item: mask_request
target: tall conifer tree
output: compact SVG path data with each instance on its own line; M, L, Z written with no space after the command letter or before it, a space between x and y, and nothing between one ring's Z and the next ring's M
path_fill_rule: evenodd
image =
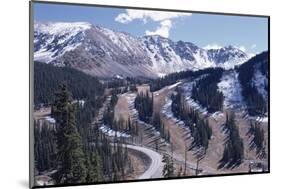
M67 89L66 84L62 84L60 91L56 95L56 99L53 108L52 112L54 117L56 121L57 129L57 145L58 151L57 155L58 161L58 170L56 178L57 182L66 184L69 183L82 183L86 181L87 172L86 171L85 160L85 156L82 147L81 137L78 132L75 121L75 113L74 107L71 103L71 96Z

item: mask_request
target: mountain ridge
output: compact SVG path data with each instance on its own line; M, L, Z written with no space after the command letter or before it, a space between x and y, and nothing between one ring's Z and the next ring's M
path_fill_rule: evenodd
M149 35L141 37L135 37L125 32L114 31L110 29L85 22L75 22L71 23L63 22L56 22L40 23L36 22L34 29L34 60L53 64L59 66L69 66L98 77L111 77L118 75L133 77L140 76L153 78L160 77L175 72L187 70L195 70L213 67L221 67L227 69L233 68L249 59L249 55L234 46L229 46L218 49L207 49L201 48L190 42L179 41L175 42L170 39L157 35Z

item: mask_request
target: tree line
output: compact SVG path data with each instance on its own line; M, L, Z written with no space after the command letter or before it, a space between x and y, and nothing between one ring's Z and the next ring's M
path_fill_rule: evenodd
M104 84L106 88L114 88L127 87L134 86L142 84L147 83L151 81L151 79L145 78L139 78L127 77L125 78L113 78L108 80L104 80Z
M160 134L160 136L166 140L168 142L170 142L170 132L167 128L166 130L164 123L162 121L159 113L154 113L153 116L152 120L152 124L155 128Z
M161 138L165 139L168 142L170 142L170 133L168 129L166 129L164 124L162 121L159 113L153 111L153 94L150 95L148 91L147 90L144 94L143 92L137 94L137 96L134 104L137 111L138 111L139 117L140 120L145 122L146 123L153 125L153 126L160 134ZM156 146L158 145L156 140Z
M250 143L250 148L251 150L255 149L256 151L256 153L259 158L263 158L266 157L266 147L265 134L263 129L259 124L255 122L256 123L251 122L251 125L247 134L250 137L252 137L252 139Z
M135 99L134 105L137 111L138 111L139 117L140 120L150 124L153 113L153 95L150 95L148 91L147 90L144 94L143 92L137 94L136 98Z
M152 80L149 83L150 87L150 91L153 92L161 89L166 86L171 85L177 82L182 79L195 78L201 75L206 74L207 74L216 70L220 70L222 68L206 68L206 69L194 71L189 70L173 73L172 73L160 78Z
M222 75L223 71L222 69L216 69L211 71L205 76L200 79L193 85L191 97L200 103L202 106L207 108L208 112L212 113L217 111L221 111L223 108L223 102L224 98L223 93L218 90L217 82L218 83L219 82Z
M235 119L235 114L231 112L226 114L226 121L223 127L223 131L225 131L227 135L224 149L222 158L220 159L218 168L222 168L224 167L229 169L238 166L242 163L244 156L244 148L243 139L241 138L239 133L239 129L236 124Z
M51 104L54 100L55 96L54 95L58 89L61 83L67 83L68 89L71 93L74 99L82 99L87 100L87 99L102 95L104 91L104 87L97 78L93 77L82 72L69 67L57 67L52 65L39 62L34 62L34 102L35 106L42 104Z
M206 150L208 147L209 141L211 137L212 133L212 130L209 125L208 120L204 120L204 119L200 117L198 112L192 109L187 107L184 102L182 95L182 92L178 87L175 94L174 92L171 97L172 103L171 107L172 109L173 115L180 120L183 121L186 126L190 129L190 133L193 139L192 145L190 146L189 150L191 150L197 147L202 147Z
M48 124L44 121L41 126L39 122L39 120L34 121L34 156L35 162L36 172L40 172L47 171L53 169L56 165L56 145L54 141L55 141L56 134L54 129L50 129Z
M117 103L118 99L118 97L116 93L112 93L111 99L109 104L103 115L103 123L108 126L112 129L114 120L114 108Z
M256 70L259 69L267 78L268 76L268 52L264 52L252 58L238 68L237 69L239 74L238 78L241 84L242 90L242 95L245 102L246 102L249 115L253 116L262 115L268 110L266 99L263 98L262 93L261 95L253 82L253 78ZM265 84L265 90L268 91L268 84Z

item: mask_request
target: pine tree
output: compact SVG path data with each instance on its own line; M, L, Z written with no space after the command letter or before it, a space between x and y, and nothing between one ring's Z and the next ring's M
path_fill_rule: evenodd
M74 107L71 103L71 98L69 93L65 84L63 84L59 93L56 94L56 99L53 108L53 117L55 118L57 126L57 145L58 151L57 156L59 165L58 166L58 171L56 177L57 183L62 183L66 184L69 183L73 184L86 182L86 177L87 175L85 163L86 163L84 153L82 149L82 145L81 138L76 127L75 120L75 112Z
M36 169L41 172L55 168L56 164L55 165L56 147L55 133L54 129L50 128L48 124L44 121L40 127L38 121L34 121L34 126L35 124L34 131L34 135L35 141L34 145L35 155Z
M232 168L241 164L244 157L244 148L243 141L239 134L239 130L235 122L235 114L231 112L230 115L226 114L226 124L225 122L224 130L226 130L228 134L224 149L223 156L219 162L219 166L218 168L226 167L227 168Z
M253 137L250 144L250 148L252 151L255 147L256 151L256 154L261 158L265 157L266 154L265 149L265 140L263 127L262 129L258 123L251 123L251 126L248 132L248 135L252 135Z
M153 112L153 97L150 97L149 93L147 90L145 94L141 92L142 93L138 94L135 100L135 104L134 102L135 107L138 111L139 115L139 119L147 123L148 123L152 120L151 119Z
M87 168L87 174L86 181L87 183L91 183L95 182L95 172L93 167L92 162L91 162L89 157L87 157L86 162L86 164L85 164Z
M89 161L90 167L88 167L89 173L87 177L87 182L101 182L103 180L102 177L102 161L100 156L96 150L91 156Z
M163 172L162 173L165 178L172 177L174 176L174 164L172 158L168 157L170 156L164 155L162 159L162 161L164 164Z

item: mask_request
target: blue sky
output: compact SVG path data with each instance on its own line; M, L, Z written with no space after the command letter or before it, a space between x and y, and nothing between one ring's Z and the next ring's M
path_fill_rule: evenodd
M158 34L176 41L181 40L191 42L201 47L210 48L216 48L228 45L234 45L249 53L258 53L268 49L268 30L267 26L268 22L267 18L257 17L234 16L191 13L182 13L155 11L129 10L117 8L93 7L71 5L51 4L35 3L34 10L34 17L35 21L46 22L89 22L93 24L103 26L118 31L127 32L134 36L141 36L151 34Z

